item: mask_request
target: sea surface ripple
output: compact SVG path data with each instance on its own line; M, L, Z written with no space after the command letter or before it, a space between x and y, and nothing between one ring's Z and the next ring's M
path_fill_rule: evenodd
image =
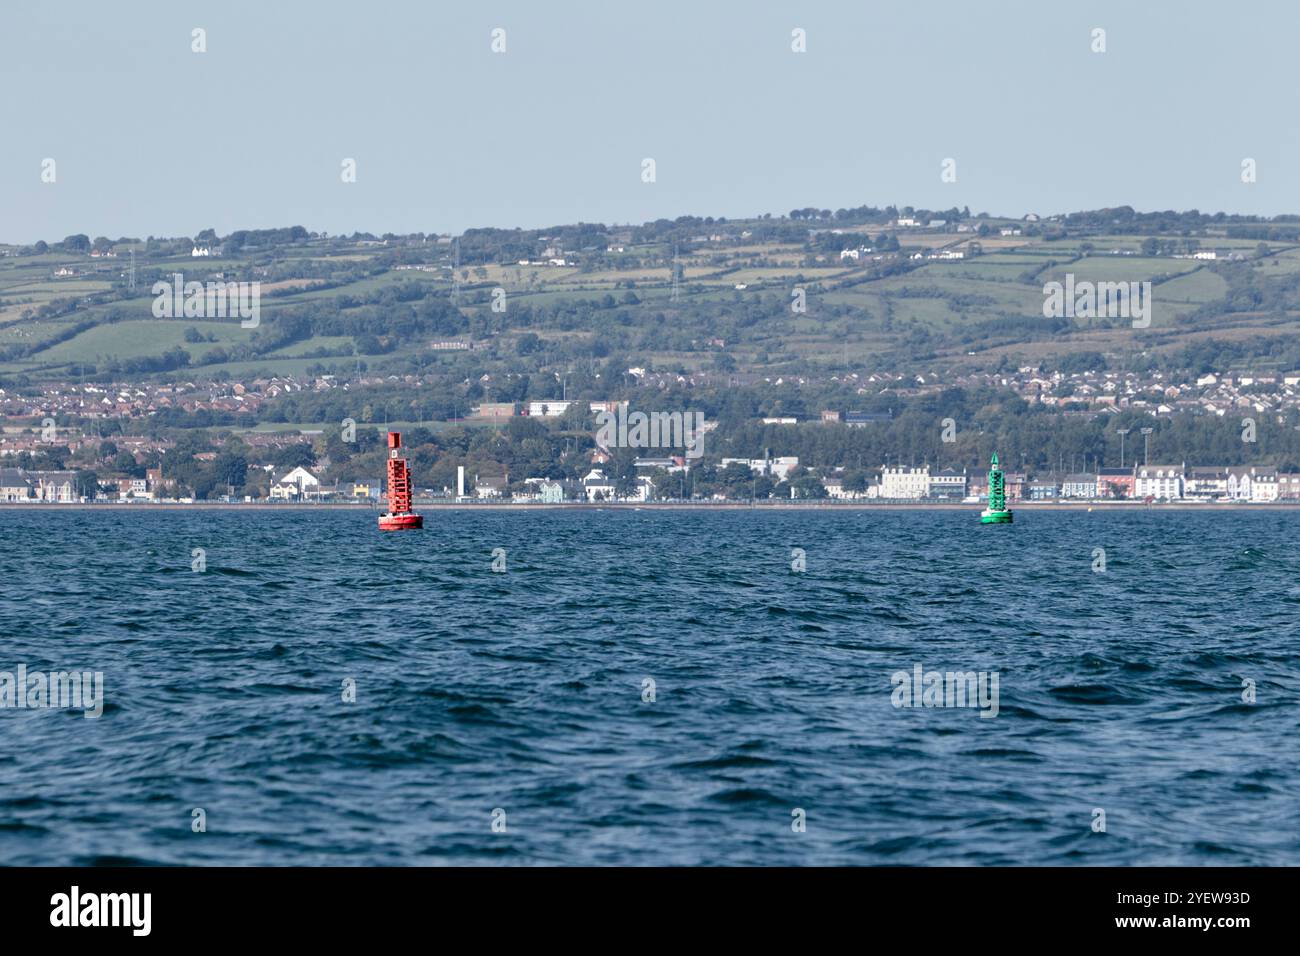
M423 532L379 534L372 512L0 510L0 669L103 671L107 706L99 720L68 710L0 709L0 862L19 865L836 864L1300 864L1299 513L1021 511L1012 526L980 527L973 512L652 511L621 508L586 511L429 510ZM995 719L970 708L895 708L891 674L924 670L998 672L1000 701ZM806 553L806 571L792 571L792 548ZM506 572L491 570L495 548L505 549ZM194 809L204 810L207 832L193 832ZM193 549L203 549L206 571L192 571Z

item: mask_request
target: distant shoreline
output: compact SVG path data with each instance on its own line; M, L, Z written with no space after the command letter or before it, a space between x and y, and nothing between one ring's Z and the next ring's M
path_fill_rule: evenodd
M742 511L765 510L796 511L963 511L978 515L983 503L861 502L828 502L821 500L795 503L790 501L740 502L591 502L537 503L515 502L481 502L471 503L416 501L417 511L549 511L562 510L611 511L655 510L664 511ZM205 502L189 503L34 503L0 502L0 510L13 511L86 510L112 512L167 512L220 509L254 511L370 511L378 514L381 510L372 504L347 502L319 503L285 503ZM1013 503L1012 511L1073 511L1110 510L1123 511L1146 510L1156 511L1293 510L1300 512L1300 502L1195 503L1186 501L1147 504L1140 501L1037 501Z

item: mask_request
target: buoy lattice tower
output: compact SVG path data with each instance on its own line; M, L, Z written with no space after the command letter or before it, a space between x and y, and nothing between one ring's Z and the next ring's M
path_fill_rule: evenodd
M378 521L380 530L398 530L422 528L422 516L411 511L412 488L409 468L402 454L401 437L399 432L389 431L388 436L387 489L388 511L380 515Z
M981 513L981 522L985 524L996 523L1011 523L1013 519L1011 510L1006 507L1005 476L1000 466L996 451L992 453L990 469L988 476L988 507Z

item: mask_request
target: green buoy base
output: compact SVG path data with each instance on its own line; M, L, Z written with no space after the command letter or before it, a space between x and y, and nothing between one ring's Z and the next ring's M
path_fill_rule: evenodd
M986 510L981 514L981 524L987 524L1013 523L1013 513L1009 510L992 511Z

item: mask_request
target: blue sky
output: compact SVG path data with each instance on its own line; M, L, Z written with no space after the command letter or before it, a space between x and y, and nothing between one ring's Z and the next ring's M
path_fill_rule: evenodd
M688 214L736 217L796 208L900 204L1020 215L1116 205L1269 214L1300 212L1300 159L1291 48L1300 29L1300 8L1279 2L1230 7L1206 2L1073 3L661 2L472 3L354 2L75 3L7 6L0 38L0 241L55 240L72 233L145 236L295 225L332 232L457 232L473 226L536 227L575 221L632 222ZM505 28L507 53L490 52L491 30ZM207 53L190 52L194 27L207 30ZM1241 161L1256 159L1258 182L1241 183ZM807 53L791 53L791 30L807 31ZM657 182L641 182L641 160L655 158ZM357 182L339 181L344 158L357 161ZM940 182L941 162L956 159L957 182ZM1092 53L1091 30L1106 29L1106 53ZM40 182L45 158L56 160L56 183Z

